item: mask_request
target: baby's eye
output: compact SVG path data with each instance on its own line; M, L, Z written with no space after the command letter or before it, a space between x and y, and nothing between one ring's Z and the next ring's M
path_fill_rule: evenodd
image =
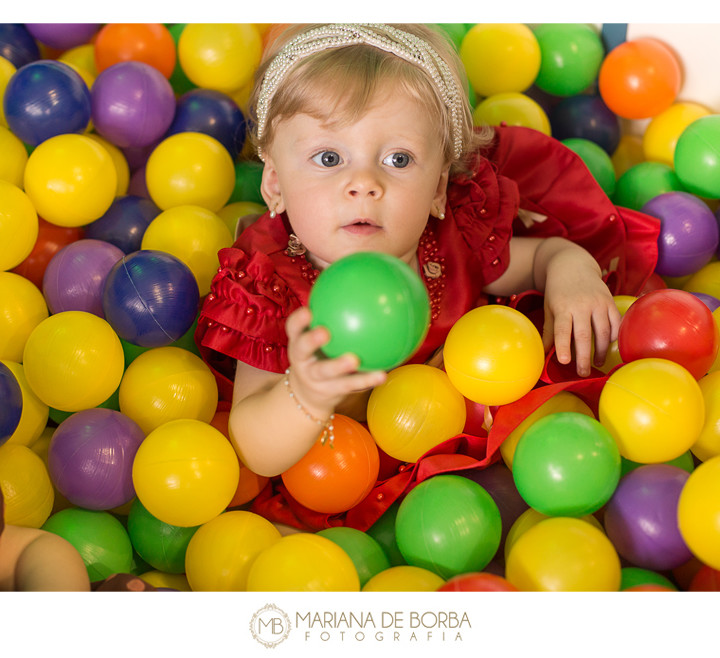
M341 159L338 153L333 151L324 151L319 153L312 157L312 161L324 167L335 167L341 163Z
M388 156L383 160L383 164L397 168L404 168L408 166L411 161L411 157L409 154L401 152L396 152Z

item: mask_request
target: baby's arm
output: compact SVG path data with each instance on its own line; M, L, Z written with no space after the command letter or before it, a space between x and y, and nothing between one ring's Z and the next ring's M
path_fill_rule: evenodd
M289 316L286 326L288 338L288 357L291 364L287 387L284 376L257 369L241 362L237 364L232 407L229 423L230 435L240 458L251 470L260 475L269 476L280 474L301 459L320 436L322 425L348 396L377 386L385 380L385 372L357 372L358 358L349 354L333 359L317 358L317 350L330 339L324 327L307 330L311 317L309 309L302 307Z
M486 292L503 296L534 288L545 293L545 322L543 330L543 342L547 350L554 341L558 362L565 364L571 361L573 340L578 375L589 376L594 341L594 362L602 366L611 341L616 340L621 317L609 290L603 281L599 265L585 249L563 238L512 238L510 245L510 265L503 275L486 288Z
M90 591L90 584L87 569L78 551L64 538L44 530L11 525L7 525L0 538L0 591Z

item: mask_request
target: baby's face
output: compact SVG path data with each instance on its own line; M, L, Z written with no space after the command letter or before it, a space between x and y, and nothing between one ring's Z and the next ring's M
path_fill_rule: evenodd
M419 240L430 215L444 210L448 171L444 161L438 128L412 97L403 92L390 93L379 98L362 117L353 124L328 126L323 122L306 114L298 114L277 124L272 145L267 151L263 188L269 207L279 202L278 211L286 211L294 231L306 248L313 263L321 268L345 255L361 251L375 251L393 255L412 265Z

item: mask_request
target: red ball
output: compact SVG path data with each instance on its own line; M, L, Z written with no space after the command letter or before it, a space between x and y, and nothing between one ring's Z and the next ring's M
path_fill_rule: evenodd
M711 591L715 592L720 591L720 571L717 570L707 565L703 565L692 579L687 590L695 592L706 591Z
M675 289L649 291L637 299L628 309L623 317L618 334L618 349L624 363L643 358L660 358L672 361L684 367L697 379L705 375L715 360L720 342L718 330L711 311L699 298L689 292Z
M508 592L513 591L518 591L517 588L504 578L495 574L483 572L461 574L447 580L437 591L448 591L452 592L467 591L484 591L488 592L493 591L504 591Z

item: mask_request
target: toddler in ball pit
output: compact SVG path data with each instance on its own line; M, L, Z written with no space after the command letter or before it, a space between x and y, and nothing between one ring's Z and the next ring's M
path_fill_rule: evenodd
M385 381L386 372L358 372L358 359L351 353L331 360L316 356L330 336L322 326L310 330L309 293L319 272L339 258L363 250L395 255L415 270L428 289L432 317L427 337L409 362L442 366L442 347L450 327L465 313L482 304L503 302L518 305L529 290L542 302L542 342L561 365L575 363L572 377L587 377L603 360L621 322L612 294L637 294L653 271L657 255L658 221L631 210L614 207L578 157L555 140L530 129L518 127L474 128L461 62L443 35L423 25L299 25L286 30L271 46L259 68L251 101L252 138L264 167L261 190L269 211L244 230L232 247L219 251L220 267L201 311L196 338L204 358L217 375L222 397L231 405L229 430L241 460L258 475L277 476L301 459L323 432L328 435L335 412L363 421L370 391ZM365 530L413 483L434 473L485 466L498 456L482 453L486 445L462 436L431 451L437 458L418 471L419 464L402 466L384 475L365 500L346 514L331 517L309 511L293 500L276 477L257 498L252 508L270 519L306 530L345 524Z

